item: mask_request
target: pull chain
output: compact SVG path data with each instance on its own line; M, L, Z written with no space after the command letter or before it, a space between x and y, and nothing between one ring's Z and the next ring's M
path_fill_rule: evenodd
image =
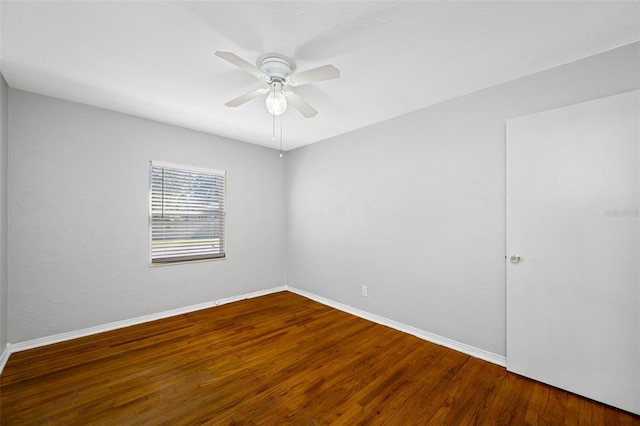
M273 110L272 115L272 141L275 142L276 140L276 128L275 119L276 115L275 114L275 110ZM275 92L276 84L274 83L272 87L272 92L275 98Z
M272 110L272 140L275 144L276 138L276 117L275 110L276 109ZM281 159L283 157L282 140L282 126L283 128L282 119L281 117L280 122L280 152L279 154ZM273 82L272 89L272 93L275 98L275 96L276 84L274 83Z
M282 141L283 121L281 117L280 122L280 158L284 157L283 156Z

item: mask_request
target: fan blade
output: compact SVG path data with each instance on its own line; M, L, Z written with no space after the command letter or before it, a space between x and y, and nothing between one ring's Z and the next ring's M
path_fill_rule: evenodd
M288 103L298 110L301 114L307 118L310 118L316 116L318 112L309 104L304 100L293 92L288 91L284 93L288 102Z
M334 65L326 65L317 68L293 74L287 78L287 84L294 86L298 86L326 80L335 79L340 77L340 72Z
M267 93L270 90L267 88L261 88L263 89L258 89L247 93L236 98L224 104L229 107L236 107L241 105L252 99Z
M216 51L215 55L244 70L257 78L261 80L267 81L269 77L260 70L248 62L233 53L224 51Z

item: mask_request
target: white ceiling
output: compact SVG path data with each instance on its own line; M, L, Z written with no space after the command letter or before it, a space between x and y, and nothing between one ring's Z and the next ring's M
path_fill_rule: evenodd
M237 108L226 108L223 103L264 84L214 55L215 50L232 51L253 64L263 53L278 52L294 59L299 71L331 63L341 70L341 78L293 89L320 112L316 117L307 120L291 108L283 115L283 141L285 150L316 142L468 93L639 40L639 1L522 1L370 2L354 1L242 1L175 2L171 1L2 1L0 67L10 87L110 109L244 141L276 148L278 144L272 141L272 119L260 98Z

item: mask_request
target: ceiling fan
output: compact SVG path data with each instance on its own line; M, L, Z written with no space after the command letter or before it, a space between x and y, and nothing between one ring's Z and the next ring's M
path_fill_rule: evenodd
M233 53L224 51L215 51L217 56L242 69L262 81L268 84L269 87L253 90L224 104L229 107L237 107L253 99L268 93L265 101L267 110L274 115L282 115L286 110L288 105L292 106L308 119L317 115L317 111L308 103L295 93L285 89L287 86L294 87L313 83L321 81L339 78L341 72L331 64L296 73L296 65L291 59L281 54L272 53L260 57L254 66Z

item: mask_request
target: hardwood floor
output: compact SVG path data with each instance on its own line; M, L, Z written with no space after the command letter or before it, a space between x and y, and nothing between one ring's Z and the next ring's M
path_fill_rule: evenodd
M472 424L503 425L640 425L639 417L510 373L503 368L322 305L291 293L283 292L13 354L0 378L0 424L7 425L326 425L467 425Z

